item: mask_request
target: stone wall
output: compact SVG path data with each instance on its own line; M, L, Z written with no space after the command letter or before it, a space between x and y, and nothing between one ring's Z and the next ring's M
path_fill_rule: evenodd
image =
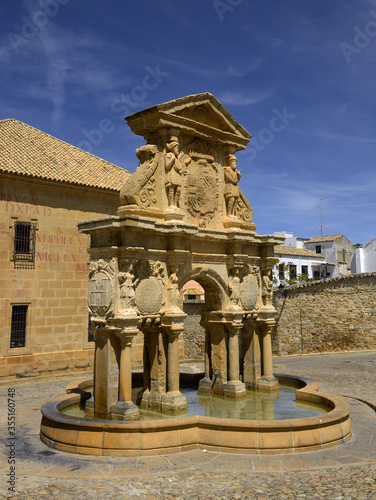
M87 306L89 237L78 233L77 222L97 218L116 213L119 193L39 180L10 176L0 182L0 266L1 270L0 293L0 377L21 377L69 372L77 370L90 370L93 363L94 342L90 342L88 336L88 310ZM13 259L14 221L37 223L35 259L26 266L18 267ZM12 305L27 305L26 346L13 348L10 345ZM142 346L135 346L135 362L142 363Z
M185 330L183 335L184 341L185 358L188 359L204 358L205 334L205 330L200 324L201 317L200 313L205 307L205 302L193 302L191 303L184 303L183 307L183 311L188 315L184 322Z
M327 280L288 288L285 297L275 291L274 298L274 304L277 310L277 323L273 336L273 352L277 355L344 351L376 349L376 273L365 274Z

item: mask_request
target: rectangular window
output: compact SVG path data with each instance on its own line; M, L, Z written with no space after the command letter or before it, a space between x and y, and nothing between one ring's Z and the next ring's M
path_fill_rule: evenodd
M292 279L296 278L297 274L297 266L292 264L290 264L289 269L289 275L290 279Z
M321 245L316 245L316 252L317 254L321 254Z
M12 308L11 329L10 340L10 348L21 348L25 347L26 343L26 335L27 321L28 305L13 305Z
M308 275L308 266L302 265L301 270L302 268L302 274L304 274Z
M37 223L16 221L14 223L14 247L13 256L15 260L24 260L33 261L35 257L36 224Z
M284 280L285 278L285 268L284 263L280 263L282 264L279 264L278 270L279 276L279 280Z

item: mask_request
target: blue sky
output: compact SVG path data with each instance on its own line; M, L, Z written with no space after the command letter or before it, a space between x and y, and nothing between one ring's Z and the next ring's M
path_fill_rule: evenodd
M376 165L376 0L141 0L134 2L119 0L14 0L0 5L0 118L15 118L134 172L138 163L134 150L145 142L132 133L124 120L124 116L153 105L191 94L210 91L253 136L246 151L238 153L238 167L242 174L240 185L251 204L259 235L285 230L301 237L320 235L320 202L322 198L323 234L343 234L354 243L365 243L376 237Z

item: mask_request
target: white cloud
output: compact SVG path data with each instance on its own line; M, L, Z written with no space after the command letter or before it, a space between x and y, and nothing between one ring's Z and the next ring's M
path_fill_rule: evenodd
M267 90L263 92L256 93L252 96L248 95L246 96L239 92L227 91L219 95L218 98L224 105L229 105L240 106L253 105L265 100L274 95L276 91L274 88Z

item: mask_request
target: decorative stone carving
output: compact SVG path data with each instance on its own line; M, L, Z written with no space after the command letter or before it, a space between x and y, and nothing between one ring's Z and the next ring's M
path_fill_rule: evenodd
M217 166L214 162L214 156L191 151L189 154L189 158L186 162L188 166L187 183L187 207L190 214L197 219L200 227L205 227L207 222L213 217L218 205L218 181Z
M149 261L149 266L151 275L154 276L163 284L164 276L165 276L165 272L163 264L159 261Z
M161 283L159 279L154 276L149 277L151 278L144 279L140 282L136 290L135 294L135 298L136 304L138 308L142 314L156 314L161 308L163 304L164 300L163 288Z
M273 286L272 280L271 277L272 269L270 268L266 268L262 270L262 294L263 306L269 308L273 308L272 302Z
M239 270L236 266L232 270L232 276L230 276L229 280L229 284L230 300L233 306L239 306L240 301L241 297L241 291L239 274Z
M178 285L177 267L171 267L171 272L168 280L166 286L167 296L167 300L168 308L170 312L172 311L181 312L179 305L180 295Z
M122 313L129 311L134 310L135 302L135 286L137 286L137 282L134 282L133 265L128 263L128 269L124 272L119 272L118 277L120 288L120 308Z
M167 152L165 156L165 170L166 174L165 183L169 207L179 208L179 206L182 182L182 165L181 160L183 153L179 151L179 143L176 137L172 137L170 142L167 143L166 148Z
M226 164L224 167L224 175L225 185L224 194L226 203L227 217L236 217L236 208L238 199L240 195L240 190L238 186L238 182L241 176L240 171L236 168L237 162L235 155L228 155L226 159Z
M115 270L115 261L106 262L103 258L96 262L91 262L90 266L89 275L90 279L88 293L88 303L90 312L94 316L108 316L112 313L113 293L113 282L112 278Z
M237 217L242 220L248 224L252 223L253 215L253 211L250 204L244 195L240 191L240 196L238 197L235 209L236 209L236 217Z
M259 272L257 267L253 265L251 272L245 275L242 282L240 286L240 294L241 302L245 310L253 310L257 308L258 297L259 279Z
M120 205L135 204L143 208L146 208L152 205L155 205L157 201L155 189L156 181L154 175L158 166L160 155L157 145L147 144L137 149L136 154L140 162L134 174L127 179L120 192Z

